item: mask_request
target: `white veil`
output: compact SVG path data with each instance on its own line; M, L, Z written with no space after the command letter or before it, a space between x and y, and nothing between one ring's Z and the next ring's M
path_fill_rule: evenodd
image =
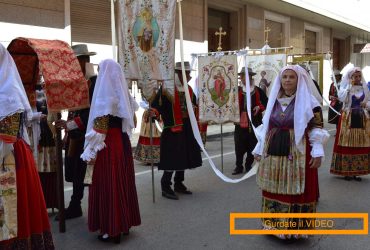
M285 70L293 70L297 74L298 78L297 88L295 100L294 113L294 124L295 144L300 152L304 152L304 147L302 140L306 128L308 123L313 117L313 108L321 106L322 97L319 93L315 85L305 69L298 65L290 65L284 67L280 72L279 76L276 77L271 90L266 110L263 119L263 124L256 129L256 135L259 142L253 152L256 154L262 155L266 134L268 130L270 117L275 103L278 97L278 95L281 89L281 83L282 75Z

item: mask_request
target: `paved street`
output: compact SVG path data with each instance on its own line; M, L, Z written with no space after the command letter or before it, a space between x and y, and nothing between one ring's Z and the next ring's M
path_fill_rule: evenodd
M259 212L261 204L261 192L258 188L254 177L237 184L229 184L224 182L214 174L207 161L204 160L203 167L186 172L185 183L193 193L193 195L180 195L180 200L176 201L163 198L160 191L160 182L161 172L155 171L155 187L156 203L152 203L152 191L150 167L142 166L136 162L136 183L139 199L142 222L142 226L131 228L129 237L125 235L119 246L112 243L103 243L97 240L97 233L88 232L87 225L87 200L88 192L86 188L83 206L84 214L82 218L67 221L67 232L62 234L58 232L58 224L51 219L54 241L57 249L221 249L369 249L370 239L369 235L363 236L333 236L327 235L310 237L310 239L291 242L286 242L279 240L272 236L251 235L229 236L229 212ZM330 125L326 126L332 136L326 147L326 156L324 164L319 170L320 186L320 201L318 205L318 212L370 212L370 176L363 177L362 182L352 181L348 182L340 178L329 174L330 163L335 133L334 126ZM235 159L234 152L233 136L229 135L224 138L224 173L231 177ZM207 141L207 149L216 164L220 167L220 139L215 137ZM236 224L238 228L255 229L260 229L260 220L249 219ZM360 228L360 222L355 220L340 220L335 228ZM65 196L67 205L71 192L67 186Z

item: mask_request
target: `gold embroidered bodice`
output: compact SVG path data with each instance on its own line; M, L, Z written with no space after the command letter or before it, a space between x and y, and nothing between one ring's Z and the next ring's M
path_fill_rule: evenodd
M12 115L6 117L0 121L0 136L14 137L14 139L17 135L19 130L19 126L21 117L21 113L16 113Z
M98 117L94 119L94 130L100 133L102 133L106 134L109 128L109 117L108 115L106 116Z

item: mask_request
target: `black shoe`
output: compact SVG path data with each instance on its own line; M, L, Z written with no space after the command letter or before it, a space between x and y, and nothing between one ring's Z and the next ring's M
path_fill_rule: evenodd
M109 242L110 238L111 237L108 237L104 238L103 235L98 235L98 240L99 240L103 242Z
M120 244L121 238L121 234L118 235L114 237L108 237L104 238L103 235L98 235L98 239L103 242L108 242L112 240L115 244Z
M245 165L246 173L250 171L252 168L252 166L250 165L246 166Z
M65 210L64 217L65 215L65 220L81 217L82 215L82 210L81 206L77 206L75 207L69 207L66 209ZM59 221L59 214L57 214L55 218L55 221Z
M175 193L170 186L165 186L167 187L162 186L162 196L167 198L169 199L176 200L180 199L178 197Z
M186 186L181 182L179 183L175 183L174 186L174 191L179 193L186 194L192 194L192 192L188 190Z
M237 166L232 173L232 175L237 175L243 173L243 167L239 167Z
M354 180L358 181L362 181L362 178L361 177L353 176Z
M346 176L343 178L347 181L350 181L352 179L348 176Z

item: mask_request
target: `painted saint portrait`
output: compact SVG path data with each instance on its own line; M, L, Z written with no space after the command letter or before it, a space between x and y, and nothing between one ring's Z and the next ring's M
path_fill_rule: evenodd
M154 47L155 47L158 40L160 31L159 26L156 19L153 15L152 10L148 8L144 8L137 17L133 27L133 35L136 43L139 48L144 52L148 52Z
M211 95L211 99L220 107L221 107L227 103L229 98L230 88L231 90L231 80L229 76L227 75L225 67L217 66L212 68L211 67L210 76L207 82L207 86Z

